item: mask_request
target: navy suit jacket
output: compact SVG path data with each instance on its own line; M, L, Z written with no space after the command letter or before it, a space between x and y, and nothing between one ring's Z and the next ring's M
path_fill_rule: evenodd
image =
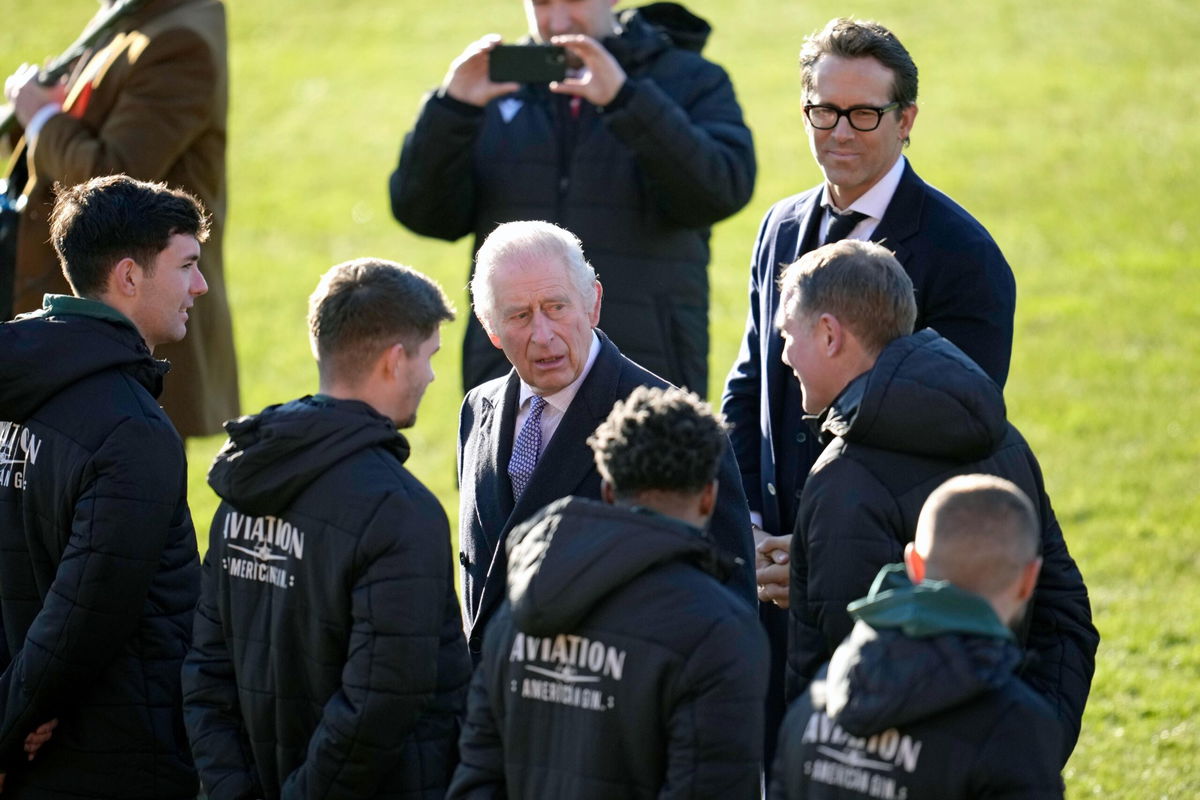
M777 280L782 268L814 248L819 236L821 186L777 202L765 216L755 246L750 282L750 305L744 340L725 387L722 410L733 428L731 435L750 507L763 515L763 529L773 535L792 534L801 490L808 471L823 448L803 418L798 384L790 369L782 363L782 339L773 323L779 301ZM892 250L914 283L918 312L914 330L932 327L966 353L1003 388L1010 364L1016 293L1014 275L994 241L982 225L946 195L923 182L907 163L895 194L871 239Z
M617 400L625 398L639 385L666 387L670 384L622 355L615 345L597 328L601 348L596 360L541 456L524 494L514 503L507 467L511 454L520 383L515 371L483 384L468 393L461 407L458 454L458 473L460 488L460 563L463 568L466 630L473 657L478 661L485 625L505 596L507 564L505 541L508 532L552 501L570 495L600 500L600 478L587 439L609 414ZM732 449L726 450L718 474L719 485L717 505L707 531L714 542L744 562L726 584L752 605L755 601L754 558L748 510Z

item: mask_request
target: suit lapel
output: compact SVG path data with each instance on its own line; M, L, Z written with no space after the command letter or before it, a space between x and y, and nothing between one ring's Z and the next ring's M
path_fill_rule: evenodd
M905 265L912 254L904 243L919 232L921 217L925 194L925 184L915 173L910 164L906 164L902 177L882 219L870 237L871 241L878 242L894 252L898 261Z
M478 439L481 449L476 455L474 481L476 510L481 523L480 527L492 553L497 550L501 540L500 532L505 526L513 511L512 486L507 471L513 440L513 428L519 391L519 382L514 369L493 395L484 399L483 414L487 416L480 421L481 434Z

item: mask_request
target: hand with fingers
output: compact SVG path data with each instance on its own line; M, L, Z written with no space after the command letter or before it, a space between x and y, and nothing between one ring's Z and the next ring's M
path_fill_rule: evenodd
M38 81L39 67L34 64L23 64L5 80L4 91L5 96L12 105L18 122L25 128L36 113L44 106L52 104L62 105L66 97L66 85L60 82L46 87Z
M583 76L549 84L550 91L580 97L595 106L604 107L613 101L625 83L627 77L623 68L606 48L593 38L583 35L560 35L552 38L550 43L566 47L569 56L579 60L584 68Z
M771 602L783 609L789 608L789 584L791 535L784 536L765 536L759 539L756 548L756 581L758 585L758 597L761 602Z
M442 83L442 92L458 101L482 108L494 98L517 91L521 87L515 82L495 83L488 78L489 55L492 49L503 42L498 34L489 34L472 43L453 61Z

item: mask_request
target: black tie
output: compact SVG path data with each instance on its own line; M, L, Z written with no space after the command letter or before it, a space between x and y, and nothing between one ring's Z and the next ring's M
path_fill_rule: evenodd
M833 220L823 243L827 244L842 240L853 230L858 223L869 215L858 211L850 211L844 214L839 214L830 209L828 210Z

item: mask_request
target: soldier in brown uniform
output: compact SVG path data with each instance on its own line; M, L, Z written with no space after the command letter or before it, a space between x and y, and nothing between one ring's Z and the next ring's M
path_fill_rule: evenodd
M160 400L183 436L219 433L222 421L239 414L236 362L223 275L221 244L225 213L225 165L227 82L225 13L221 0L148 0L117 27L117 32L94 52L84 55L64 86L42 87L35 81L36 69L24 67L6 81L6 92L25 134L15 157L25 157L29 174L18 232L13 312L20 313L41 309L43 294L69 292L49 240L48 219L55 181L69 186L99 175L120 173L185 189L199 198L212 215L211 236L205 248L203 267L210 291L195 307L185 341L163 347L157 355L172 362L172 375Z

